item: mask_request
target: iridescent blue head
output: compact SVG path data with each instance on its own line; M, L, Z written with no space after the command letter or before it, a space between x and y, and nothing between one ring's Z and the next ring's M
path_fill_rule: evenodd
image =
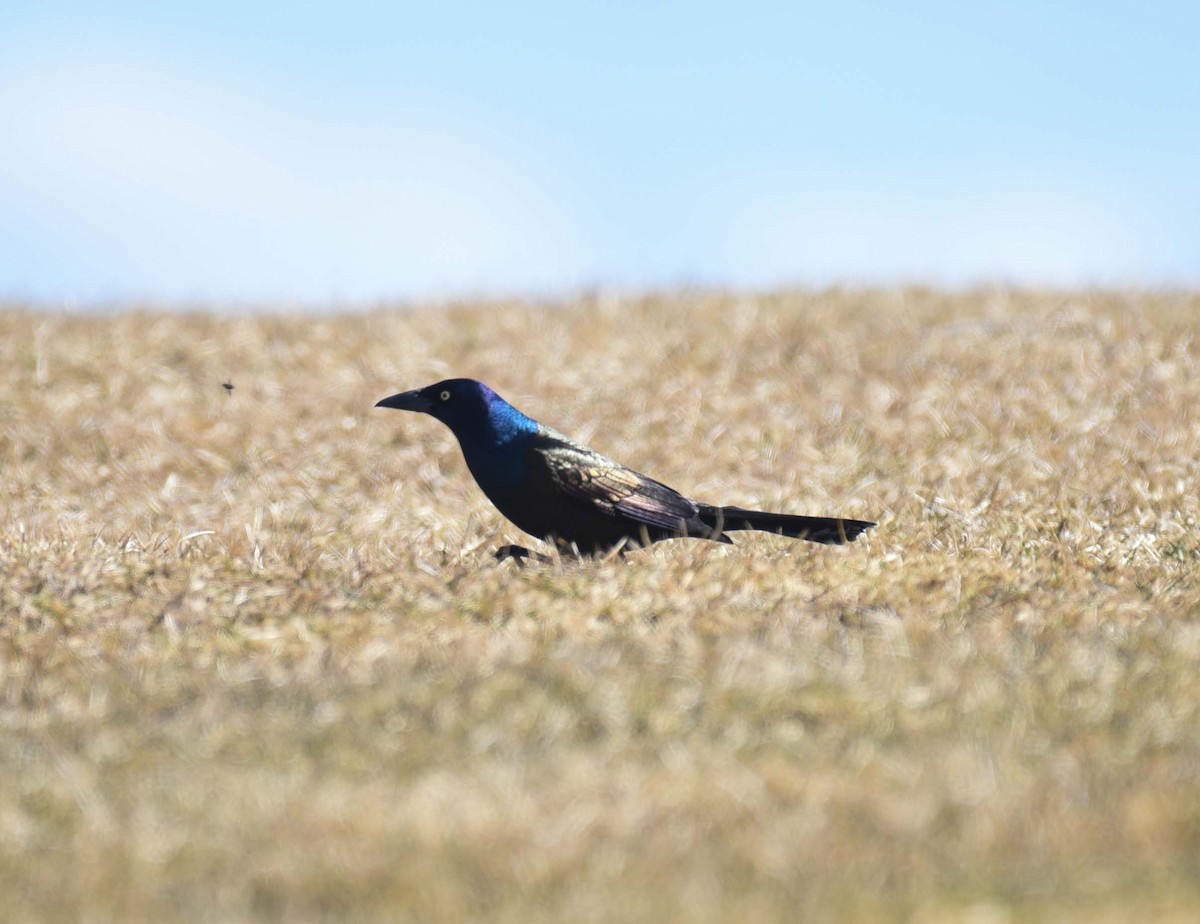
M460 439L467 434L473 435L487 431L494 431L496 438L502 442L518 433L536 432L537 423L510 405L484 383L462 378L445 380L424 388L401 393L379 401L376 406L427 413L445 423Z
M539 424L516 409L483 383L469 379L449 379L427 387L394 395L378 402L376 406L426 413L445 423L457 437L468 465L485 491L504 493L513 488L523 470L524 455L532 436L538 432Z

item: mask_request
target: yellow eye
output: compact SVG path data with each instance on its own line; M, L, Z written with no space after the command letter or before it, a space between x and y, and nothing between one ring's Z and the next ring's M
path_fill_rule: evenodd
M451 394L449 390L443 390L440 394L440 399L443 401L447 401L451 398Z

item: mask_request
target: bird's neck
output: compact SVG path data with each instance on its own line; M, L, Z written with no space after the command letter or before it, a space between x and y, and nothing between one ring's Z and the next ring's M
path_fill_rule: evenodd
M493 499L508 497L515 493L525 472L528 448L539 428L538 423L498 398L490 404L486 425L461 429L456 433L467 464L476 480L487 495Z

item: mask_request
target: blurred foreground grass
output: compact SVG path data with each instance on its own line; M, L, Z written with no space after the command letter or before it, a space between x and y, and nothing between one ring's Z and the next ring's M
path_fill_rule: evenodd
M497 304L340 315L229 317L151 312L68 318L9 307L0 316L0 915L13 920L464 919L510 921L782 921L810 915L848 920L1193 920L1200 909L1200 347L1194 338L1200 295L905 292L589 299L570 305ZM523 538L501 521L472 483L448 432L433 420L372 409L378 398L455 373L484 379L526 412L702 500L881 520L879 528L844 550L747 535L734 547L670 542L619 561L518 567L489 560L494 546Z

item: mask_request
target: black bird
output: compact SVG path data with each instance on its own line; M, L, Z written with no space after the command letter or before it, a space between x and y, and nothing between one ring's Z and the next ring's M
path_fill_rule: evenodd
M470 379L450 379L421 389L404 392L379 401L376 406L427 413L445 423L457 437L469 468L483 492L510 521L526 532L579 554L588 555L685 536L730 543L726 533L739 530L761 530L825 544L847 543L875 524L861 520L781 514L699 503L584 446L521 413L484 384ZM498 555L524 557L529 553L518 547L505 547Z

